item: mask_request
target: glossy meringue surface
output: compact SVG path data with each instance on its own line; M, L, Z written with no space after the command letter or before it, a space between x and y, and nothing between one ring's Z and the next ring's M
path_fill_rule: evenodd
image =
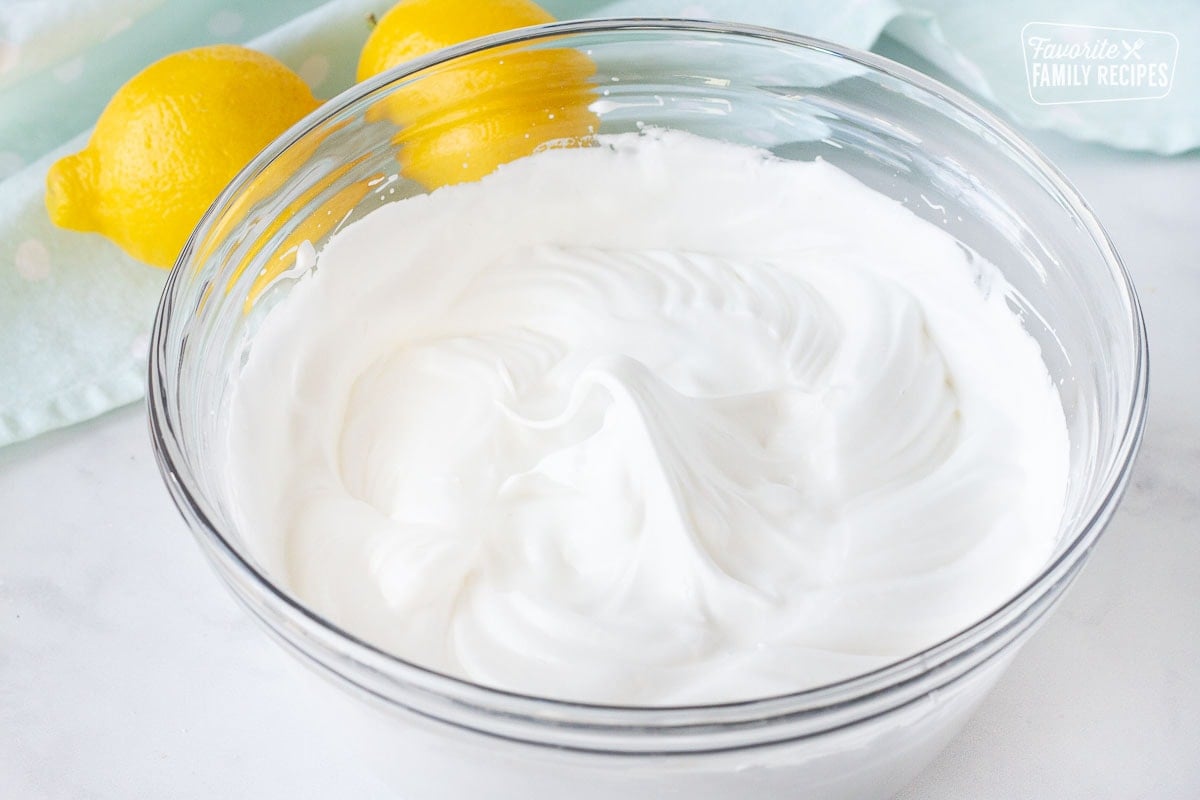
M714 703L797 691L857 674L931 646L977 620L1024 586L1054 551L1066 488L1068 449L1062 406L1036 345L1009 307L1004 279L945 232L827 163L782 161L762 151L671 131L598 137L596 147L551 149L504 166L490 177L384 206L338 233L316 257L316 266L264 320L233 390L226 455L238 522L262 560L303 602L355 634L417 664L491 686L547 697L626 705Z

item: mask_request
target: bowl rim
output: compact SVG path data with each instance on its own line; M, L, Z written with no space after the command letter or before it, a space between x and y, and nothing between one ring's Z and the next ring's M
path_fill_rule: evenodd
M922 73L877 54L770 27L730 22L661 17L609 17L552 22L481 37L419 57L355 85L329 99L274 140L235 176L206 211L186 243L167 278L155 315L151 340L147 400L151 440L164 482L191 530L221 566L231 569L267 602L295 615L304 625L414 678L443 697L466 691L474 698L492 698L508 709L515 704L536 710L547 706L559 712L606 712L630 719L614 726L625 730L650 727L677 714L726 711L769 712L756 718L777 717L781 703L791 712L848 705L933 672L975 650L1010 627L1012 617L1024 613L1076 570L1107 524L1126 487L1145 427L1148 401L1149 355L1145 322L1133 281L1092 209L1063 174L1022 135L976 101ZM582 702L522 693L480 684L408 661L348 631L301 602L259 570L220 531L203 508L202 494L177 443L164 388L166 336L172 325L173 291L190 269L192 256L219 216L246 185L298 139L376 91L433 66L498 47L577 34L634 32L723 35L825 53L908 84L968 116L1018 155L1063 198L1095 244L1128 307L1128 320L1134 341L1130 400L1114 455L1102 482L1103 495L1063 549L1004 603L970 625L912 655L847 678L798 691L729 702L659 706L639 706ZM572 724L569 718L555 716L553 725Z

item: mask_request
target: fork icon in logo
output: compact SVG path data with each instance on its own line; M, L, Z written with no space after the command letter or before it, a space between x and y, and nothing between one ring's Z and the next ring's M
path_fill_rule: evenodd
M1123 60L1128 61L1131 56L1135 57L1137 61L1142 61L1142 56L1138 51L1144 46L1145 42L1142 38L1138 38L1132 45L1126 40L1121 40L1125 51L1123 56Z

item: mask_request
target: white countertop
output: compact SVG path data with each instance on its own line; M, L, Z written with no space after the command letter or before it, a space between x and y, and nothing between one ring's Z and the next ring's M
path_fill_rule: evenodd
M141 405L0 452L0 798L202 798L385 797L380 786L360 769L335 729L305 703L302 685L286 654L253 625L213 575L163 489L150 449ZM1126 501L1063 605L1024 650L959 738L903 796L904 800L1009 798L1071 800L1200 798L1200 423L1200 155L1164 160L1040 137L1039 142L1093 204L1136 280L1146 312L1151 342L1151 412L1145 443Z

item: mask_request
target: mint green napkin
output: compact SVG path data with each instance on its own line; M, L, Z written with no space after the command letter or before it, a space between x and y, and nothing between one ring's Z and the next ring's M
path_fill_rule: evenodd
M0 2L0 445L88 418L142 396L149 329L165 273L134 262L100 236L59 230L50 223L42 206L45 171L55 159L84 145L89 129L113 92L134 73L167 53L214 42L242 42L276 56L298 71L319 97L329 97L351 85L358 53L369 32L368 14L382 15L394 0L272 0L69 0ZM1018 122L1120 147L1170 154L1200 146L1200 4L1193 1L1017 0L1004 4L945 0L862 0L846 4L814 0L608 0L543 0L542 5L560 19L589 16L675 16L731 20L782 28L864 49L883 37L900 42ZM1053 22L1166 31L1178 40L1178 59L1170 93L1160 100L1039 106L1029 95L1021 30L1030 22Z
M201 0L75 0L71 3L23 3L0 5L0 445L94 416L142 397L150 326L166 273L133 261L102 236L61 230L50 223L44 208L44 177L52 161L83 146L98 115L117 88L140 69L167 53L214 42L241 41L278 57L301 74L319 97L328 97L351 85L359 51L369 32L367 14L386 11L389 0L357 0L320 5L317 0L277 0L271 3Z
M1058 131L1074 138L1122 148L1171 155L1200 147L1200 1L1187 0L1009 0L1003 3L976 3L959 0L900 0L905 12L890 22L886 32L956 78L965 89L997 106L1004 114L1026 127ZM1157 58L1152 51L1160 40L1173 37L1179 43L1169 93L1160 99L1039 105L1030 96L1021 31L1028 23L1064 23L1086 36L1086 26L1096 26L1091 35L1096 39L1111 37L1115 46L1121 38L1133 44L1142 38L1146 46L1124 63ZM1093 90L1081 89L1071 99L1089 99L1097 96ZM1100 28L1132 29L1123 33L1110 34Z

